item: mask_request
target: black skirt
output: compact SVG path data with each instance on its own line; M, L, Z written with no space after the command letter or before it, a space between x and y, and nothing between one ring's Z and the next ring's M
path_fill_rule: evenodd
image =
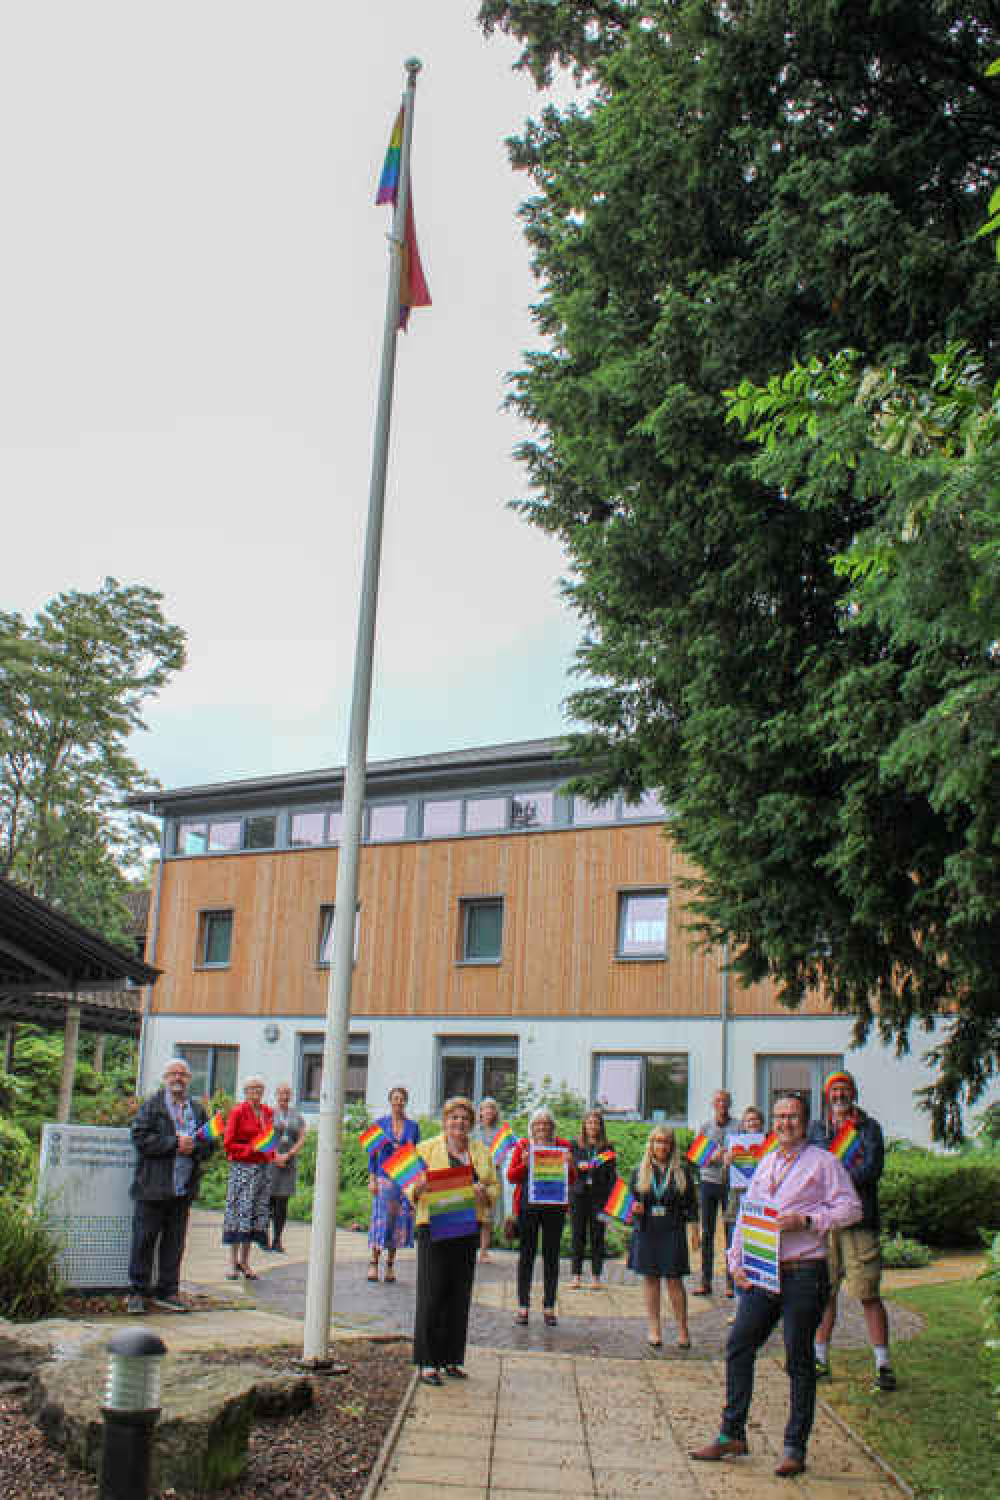
M648 1207L640 1225L633 1230L628 1258L629 1269L642 1275L650 1275L665 1278L679 1278L689 1274L690 1268L685 1224L674 1215L668 1214L661 1218L652 1218Z
M464 1364L470 1306L480 1234L437 1241L431 1241L429 1227L425 1225L416 1229L417 1265L417 1281L413 1344L413 1362L422 1368Z

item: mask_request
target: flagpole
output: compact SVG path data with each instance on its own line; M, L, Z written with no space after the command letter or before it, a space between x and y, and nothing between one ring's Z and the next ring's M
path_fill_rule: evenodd
M409 167L416 82L421 63L413 57L405 62L407 78L403 99L404 113L399 182L390 237L389 272L354 669L348 749L343 796L342 834L339 852L318 1128L314 1205L305 1310L303 1361L315 1365L328 1361L335 1261L337 1201L339 1188L355 926L380 555L396 349L403 247L409 191Z

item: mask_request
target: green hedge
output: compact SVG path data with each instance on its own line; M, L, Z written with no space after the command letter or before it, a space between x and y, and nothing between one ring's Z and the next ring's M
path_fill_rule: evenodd
M955 1156L902 1152L890 1154L880 1185L880 1203L883 1227L889 1234L905 1236L934 1247L978 1247L982 1242L980 1230L1000 1231L1000 1151L979 1151Z

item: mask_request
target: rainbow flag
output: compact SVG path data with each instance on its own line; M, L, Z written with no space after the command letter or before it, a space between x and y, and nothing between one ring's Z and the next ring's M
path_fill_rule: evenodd
M775 1292L780 1291L780 1232L775 1225L777 1210L770 1205L745 1198L739 1214L739 1223L741 1238L741 1262L745 1274L752 1284L766 1291Z
M359 1134L359 1143L363 1151L370 1152L380 1147L388 1138L383 1128L376 1121Z
M406 1142L391 1154L382 1164L384 1171L400 1188L404 1188L424 1170L424 1162L412 1144Z
M398 189L404 126L404 111L401 105L391 133L375 200L376 205L395 203Z
M607 1149L587 1160L581 1160L579 1166L581 1170L595 1170L604 1165L612 1163L616 1160L614 1149Z
M777 1149L778 1143L776 1134L771 1130L765 1137L756 1149L757 1151L758 1161Z
M562 1148L531 1145L527 1204L534 1206L553 1205L568 1206L568 1170L566 1153Z
M255 1139L252 1144L252 1148L255 1152L262 1153L268 1153L274 1151L276 1146L276 1134L273 1125L266 1127L262 1134Z
M479 1234L471 1166L427 1171L427 1191L424 1196L428 1204L430 1235L432 1241Z
M616 1159L616 1155L613 1148L608 1148L598 1154L596 1160L599 1165L613 1163Z
M720 1148L719 1142L707 1138L703 1132L699 1132L692 1142L687 1152L687 1159L693 1164L700 1168L710 1163L719 1152Z
M601 1218L623 1225L628 1225L631 1220L635 1205L635 1199L622 1178L617 1177L613 1188L606 1203Z
M416 236L411 182L409 186L402 251L399 293L399 328L406 330L411 308L431 305L431 298L421 262ZM404 113L401 107L394 123L375 199L376 205L397 202L400 178L404 123Z
M490 1150L495 1166L499 1167L514 1145L516 1138L510 1125L506 1123L500 1127L490 1143Z
M196 1139L215 1143L224 1137L225 1130L225 1115L220 1111L216 1111L195 1133Z
M860 1135L855 1125L851 1120L847 1120L834 1137L827 1149L840 1160L845 1167L850 1168L855 1162L861 1151L861 1140Z

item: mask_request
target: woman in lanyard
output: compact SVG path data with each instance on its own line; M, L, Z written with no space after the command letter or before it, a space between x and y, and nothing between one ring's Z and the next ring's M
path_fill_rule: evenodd
M662 1346L660 1280L666 1280L668 1299L678 1326L678 1348L690 1349L685 1288L681 1279L690 1272L686 1227L690 1223L693 1249L699 1250L698 1207L691 1170L678 1153L674 1132L669 1127L658 1126L650 1133L642 1161L632 1174L630 1187L635 1199L634 1226L628 1258L629 1268L642 1276L648 1329L647 1341L654 1350Z

